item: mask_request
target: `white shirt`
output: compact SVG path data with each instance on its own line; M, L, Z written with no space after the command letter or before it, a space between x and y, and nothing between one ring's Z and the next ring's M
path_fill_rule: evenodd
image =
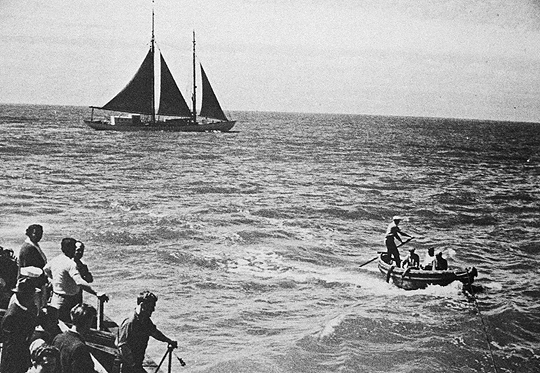
M79 291L79 284L87 284L81 277L79 271L77 270L75 261L63 254L52 259L45 267L44 271L51 281L54 293L71 296L76 295Z
M429 253L426 253L426 255L423 263L423 267L431 266L432 265L435 258L435 255L431 256L430 257Z

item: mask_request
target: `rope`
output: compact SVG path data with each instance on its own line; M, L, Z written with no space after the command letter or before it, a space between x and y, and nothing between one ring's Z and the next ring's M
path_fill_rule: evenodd
M484 335L487 343L490 356L495 373L499 373L498 372L497 366L494 359L494 355L492 350L491 343L487 329L487 327L482 314L479 307L477 300L474 294L474 289L471 283L470 286L470 298L472 298L475 308L480 318L483 330Z

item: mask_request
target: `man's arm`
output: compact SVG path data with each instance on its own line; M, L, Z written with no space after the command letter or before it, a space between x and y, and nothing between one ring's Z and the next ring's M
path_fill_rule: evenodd
M399 227L395 227L397 228L396 230L398 234L399 232L399 235L408 237L412 237L412 236L402 231L401 230Z
M80 273L79 272L76 268L76 264L71 270L70 268L70 274L78 286L85 291L99 298L104 298L106 302L109 299L107 295L102 293L99 293L91 287L91 285L82 278Z
M175 348L177 348L178 344L177 342L172 340L166 336L160 331L156 328L152 334L150 335L157 340L167 343Z
M88 266L80 261L76 261L77 266L77 270L78 270L82 278L88 283L92 283L93 281L93 276L91 272L89 271Z

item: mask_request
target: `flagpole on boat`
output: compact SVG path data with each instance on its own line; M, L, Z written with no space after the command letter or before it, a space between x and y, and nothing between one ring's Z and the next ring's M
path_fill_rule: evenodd
M195 49L196 45L195 36L195 32L193 29L193 86L192 103L193 107L192 112L193 124L196 124L197 117L196 106L196 55L196 51Z

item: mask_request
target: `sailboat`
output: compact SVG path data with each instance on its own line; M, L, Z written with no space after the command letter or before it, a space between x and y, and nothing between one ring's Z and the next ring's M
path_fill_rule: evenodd
M196 106L197 102L196 91L196 73L195 32L193 32L193 85L192 108L190 109L180 91L166 63L161 51L157 51L160 62L160 85L159 106L156 105L155 85L156 75L154 59L156 54L154 28L154 11L152 11L152 33L150 49L136 74L124 89L102 107L90 106L92 111L90 120L84 120L85 124L96 130L131 131L165 131L188 132L211 132L215 131L226 132L230 131L237 121L230 121L223 111L201 64L200 65L202 88L202 103L200 113L197 115ZM112 115L105 119L94 119L94 108L124 114L122 115Z

